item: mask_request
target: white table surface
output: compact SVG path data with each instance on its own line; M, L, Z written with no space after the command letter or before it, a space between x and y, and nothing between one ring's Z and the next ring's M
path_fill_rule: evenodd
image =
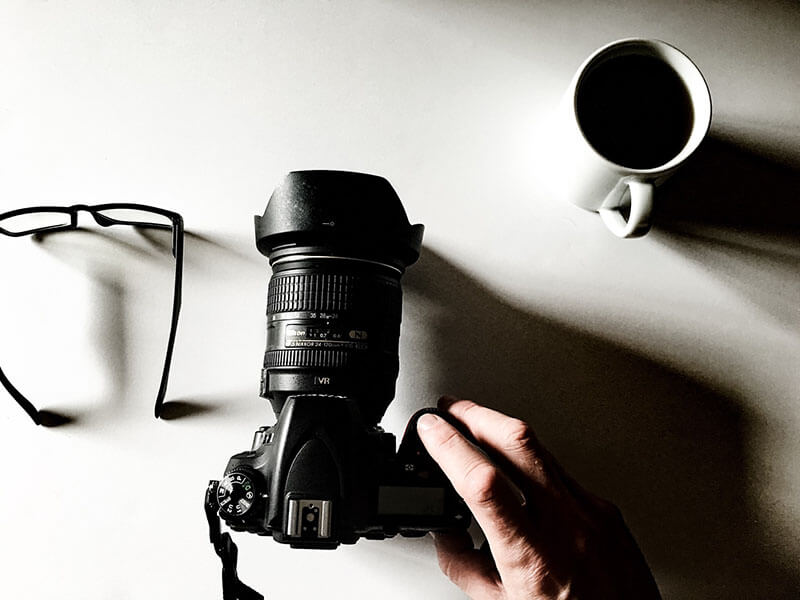
M800 587L800 205L800 6L795 2L319 2L315 1L185 2L130 1L30 2L7 0L0 4L0 210L40 204L145 202L182 212L187 226L185 287L168 399L195 407L187 417L159 422L152 418L170 312L171 263L134 231L97 229L85 216L86 230L44 239L0 239L0 365L37 406L71 416L73 422L56 428L34 427L9 396L0 403L0 569L4 599L220 599L219 564L208 542L201 504L206 481L220 476L229 455L248 447L253 429L274 419L257 390L264 345L267 263L253 245L252 219L285 173L296 168L348 169L382 174L394 184L412 221L427 225L423 258L407 272L398 392L383 425L399 434L411 412L445 393L465 395L527 419L576 478L619 503L667 598L796 598ZM706 75L715 104L711 136L701 153L662 190L655 228L643 240L615 240L594 215L547 197L547 174L534 160L548 145L539 133L579 63L608 40L631 36L660 38L684 49ZM241 576L269 598L463 598L439 572L430 539L364 542L332 552L295 551L266 539L239 534Z

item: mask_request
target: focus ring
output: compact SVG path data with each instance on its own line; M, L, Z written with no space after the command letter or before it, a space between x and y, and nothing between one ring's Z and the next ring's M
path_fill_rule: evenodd
M267 302L267 314L301 311L315 311L338 312L361 310L367 307L373 310L378 307L400 306L401 294L399 282L384 279L366 278L362 276L324 273L304 273L299 274L275 275L270 279Z

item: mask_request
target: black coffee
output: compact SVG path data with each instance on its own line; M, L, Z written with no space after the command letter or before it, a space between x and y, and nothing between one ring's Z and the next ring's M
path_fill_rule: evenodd
M581 81L577 94L576 105L579 124L586 138L596 151L612 162L631 168L642 169L658 167L676 156L686 146L693 124L693 110L688 89L674 69L660 60L650 56L629 55L611 58L592 68Z

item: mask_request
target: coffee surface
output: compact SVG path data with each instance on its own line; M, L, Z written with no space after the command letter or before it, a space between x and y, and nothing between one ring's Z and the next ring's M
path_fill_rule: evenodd
M661 166L676 156L686 145L693 126L693 110L687 86L671 66L651 56L628 55L611 58L599 64L584 76L577 91L576 105L579 124L586 138L595 150L610 161L629 168L644 169Z

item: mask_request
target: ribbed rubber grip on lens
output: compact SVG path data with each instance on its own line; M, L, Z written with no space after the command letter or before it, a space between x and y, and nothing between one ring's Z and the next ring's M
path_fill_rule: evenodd
M305 273L300 274L274 275L269 282L267 305L267 314L301 311L326 311L335 312L359 310L363 307L400 306L401 294L399 283L373 277L324 273Z
M265 353L264 368L270 368L291 367L296 366L306 368L339 368L362 367L368 366L367 363L373 363L377 360L390 367L399 365L397 357L385 356L380 357L372 355L359 354L349 351L326 349L283 349L281 350L270 350Z
M264 368L291 366L298 366L314 368L338 368L350 366L354 356L352 352L324 349L299 349L295 350L272 350L265 353Z

